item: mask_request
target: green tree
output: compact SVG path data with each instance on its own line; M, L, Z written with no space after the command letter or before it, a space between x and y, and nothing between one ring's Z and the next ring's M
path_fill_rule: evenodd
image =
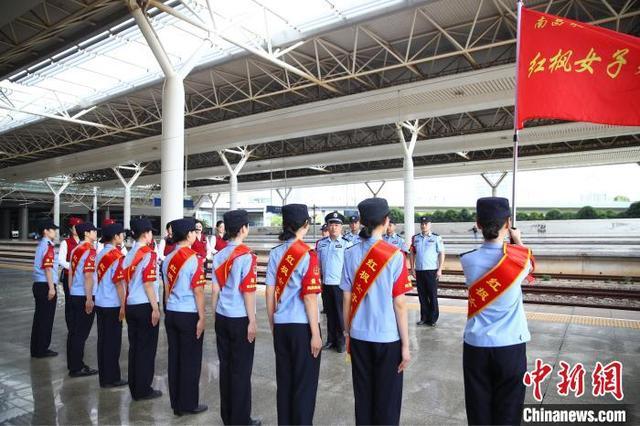
M440 211L441 210L436 210L432 215L432 221L435 222L444 222L446 221L444 212Z
M395 207L390 209L390 215L389 213L390 219L391 219L397 223L403 223L404 221L404 213L403 209L397 208L396 209Z
M562 219L562 214L559 210L553 209L554 210L549 210L545 215L545 219L548 220L558 220Z
M276 215L275 215L271 217L271 226L274 227L281 227L283 222L282 216Z
M445 220L447 222L456 222L460 221L460 217L459 212L452 209L448 209L444 214Z
M464 208L460 210L459 217L461 221L466 222L470 221L472 220L472 216L470 212L465 208Z
M529 215L529 220L544 220L545 218L544 214L539 212L530 212Z
M617 213L611 210L607 210L605 213L605 218L617 218L621 216Z
M590 206L583 206L576 214L576 218L579 219L594 219L598 217L597 211L592 207Z
M628 202L631 200L626 196L622 195L618 195L614 197L614 201L619 202Z
M624 217L631 218L640 218L640 201L635 201L637 202L632 203L629 207L624 213Z
M529 214L528 214L524 212L517 212L516 215L517 220L520 221L525 221L529 220Z
M575 213L571 212L563 212L561 218L563 220L571 220L576 218L576 217Z

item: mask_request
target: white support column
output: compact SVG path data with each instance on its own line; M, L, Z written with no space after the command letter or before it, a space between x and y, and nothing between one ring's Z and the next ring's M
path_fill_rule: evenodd
M246 148L248 147L243 147L236 150L227 149L223 151L219 151L218 153L222 161L228 169L230 176L230 210L235 210L237 207L238 183L237 177L252 152ZM231 153L240 155L240 161L234 166L232 166L226 157L224 153Z
M135 183L138 178L144 170L144 167L139 164L135 164L134 167L135 172L133 176L127 181L122 175L118 168L113 168L114 172L120 180L124 187L124 193L123 221L123 225L125 229L130 229L131 209L131 188ZM182 207L182 201L180 205Z
M98 198L97 189L98 189L95 185L93 188L93 203L92 207L93 217L93 225L98 228L97 212L98 214Z
M67 178L58 189L54 189L54 188L47 178L44 181L45 183L54 195L53 216L53 221L56 226L60 226L60 196L63 192L71 183L71 179Z
M19 225L20 223L19 231L20 239L23 240L27 240L28 238L28 206L24 206L20 208L20 218Z
M288 196L289 196L292 190L292 188L283 188L283 192L281 192L281 189L276 189L276 192L281 200L283 206L288 203L287 202Z
M417 119L412 123L410 122L396 123L398 133L404 154L403 172L404 178L404 225L405 235L408 239L414 233L415 229L414 216L415 216L414 191L413 193L414 173L413 154L419 133L424 125L420 126ZM409 141L406 140L402 127L404 127L411 131L411 137Z
M215 227L215 225L217 221L217 203L219 199L221 194L219 193L213 193L208 195L209 199L212 204L212 227Z
M169 221L183 217L184 183L184 120L185 96L183 80L197 62L206 45L212 42L207 39L200 45L180 68L176 69L170 60L162 44L140 6L136 0L128 0L129 9L160 66L165 76L165 81L163 86L162 111L161 162L161 221L163 230Z
M491 188L492 196L492 197L496 197L497 195L497 189L507 174L507 172L502 172L500 176L494 181L489 177L487 176L490 174L485 173L481 173L481 176Z
M375 198L376 198L386 183L386 181L382 180L379 185L377 189L375 189L371 186L371 182L365 182L366 187L367 187L373 196Z

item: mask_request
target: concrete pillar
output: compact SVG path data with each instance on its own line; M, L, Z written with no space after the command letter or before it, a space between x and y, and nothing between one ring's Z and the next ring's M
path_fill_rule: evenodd
M232 166L226 157L225 152L221 151L218 152L221 159L229 171L230 177L230 210L235 210L237 207L238 183L237 176L246 163L251 153L245 146L237 151L231 150L227 150L225 151L240 155L240 161L234 166Z
M415 230L415 215L414 192L413 188L414 180L414 173L413 154L419 133L424 124L420 127L417 119L413 123L407 122L396 124L404 154L403 170L404 190L404 222L405 236L412 236ZM409 129L411 133L411 137L409 141L406 140L402 127Z
M481 173L481 176L491 188L491 193L493 198L497 196L497 190L499 186L508 173L506 172L502 172L500 176L494 181L490 179L486 173Z
M163 88L162 111L161 164L161 212L162 230L172 220L183 218L184 180L184 115L185 97L183 81L175 73L166 76Z
M123 227L126 229L130 229L131 207L131 188L141 174L144 170L144 167L137 163L134 167L135 172L133 176L127 181L122 175L120 171L116 166L112 169L120 180L124 187L123 210Z
M27 240L28 238L28 226L29 222L28 217L28 206L24 206L20 208L20 219L19 223L20 225L19 229L20 239L23 240Z
M280 189L276 189L276 192L281 200L283 206L288 203L287 202L288 197L290 194L292 190L292 188L284 188L282 193Z
M210 194L208 195L209 199L212 204L212 228L216 228L215 227L217 220L217 203L220 197L220 193L216 193L214 194Z
M105 219L110 219L111 217L110 213L110 209L111 208L107 207L104 212L104 219L107 220Z
M0 229L1 233L0 238L5 239L11 239L11 212L8 208L4 208L2 211Z
M205 40L181 66L180 69L176 69L171 62L160 40L140 7L140 2L133 0L127 0L127 5L154 55L165 76L163 88L162 105L161 167L161 221L163 230L169 221L183 217L184 183L184 119L185 97L183 80L193 68L204 51L206 47L211 45L211 40Z
M60 227L60 203L61 205L60 197L63 192L72 182L70 178L66 178L65 180L58 189L55 189L49 181L49 180L45 179L46 184L54 195L53 214L53 223Z
M375 189L371 186L370 182L365 182L365 185L371 193L374 198L376 198L386 183L386 181L382 180L379 185L377 189Z

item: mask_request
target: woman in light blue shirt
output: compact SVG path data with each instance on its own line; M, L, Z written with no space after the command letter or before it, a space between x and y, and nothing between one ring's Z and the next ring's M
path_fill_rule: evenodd
M115 223L103 227L101 241L104 245L103 249L96 255L96 269L95 280L96 284L94 288L97 323L97 350L99 381L101 387L106 388L125 386L129 383L121 379L121 373L119 361L121 351L122 331L122 321L125 315L124 301L125 297L125 289L122 280L122 264L124 257L120 247L124 239L124 227L120 224Z
M128 377L129 388L133 399L137 401L157 398L162 396L162 392L152 388L158 339L160 313L158 301L157 256L150 245L153 241L153 227L150 221L145 218L131 220L131 233L136 242L126 256L123 262L123 277L125 281L127 290L126 307L126 316L129 344Z
M31 356L35 358L55 357L58 353L49 349L57 300L56 283L58 266L56 261L53 241L56 237L58 226L51 221L44 221L38 225L41 238L37 245L33 267L33 284L32 288L35 304L30 344Z
M312 424L313 420L318 382L322 341L320 334L317 294L321 292L320 273L317 256L302 240L309 230L309 216L307 206L302 204L289 204L282 207L283 223L283 231L278 238L285 243L273 248L270 253L266 279L266 298L268 318L273 333L276 361L277 403L278 423L287 425Z
M363 201L358 205L361 221L364 226L360 233L360 243L348 248L345 253L344 269L340 286L344 292L344 309L345 331L352 361L352 374L354 390L356 425L380 424L399 424L403 384L403 372L410 362L407 312L404 294L412 288L408 275L404 255L401 250L381 239L388 225L390 209L386 200L381 198L371 198Z
M256 331L256 262L257 258L243 242L249 233L249 218L246 210L233 210L224 214L224 226L229 243L214 255L212 271L213 293L213 305L215 312L215 324L217 348L220 365L220 385L221 417L224 425L246 425L259 424L259 421L251 419L251 377L254 355Z
M205 325L205 307L204 292L205 278L203 266L204 259L199 258L191 246L196 239L196 222L192 219L179 219L171 222L172 234L177 247L163 261L163 272L166 303L166 312L165 325L168 343L168 375L171 406L175 415L196 414L208 410L207 405L199 404L199 383L202 360L203 336Z
M479 248L461 255L461 262L469 292L469 316L464 332L463 365L467 419L470 424L520 424L525 392L523 377L526 371L526 342L530 340L522 297L521 283L528 275L532 268L531 258L524 256L517 267L511 267L509 282L501 277L508 276L503 272L506 265L510 265L508 247L504 240L509 235L515 246L515 251L527 253L527 249L523 247L519 230L511 228L509 203L507 199L498 197L486 197L477 200L477 226L482 232L485 241Z

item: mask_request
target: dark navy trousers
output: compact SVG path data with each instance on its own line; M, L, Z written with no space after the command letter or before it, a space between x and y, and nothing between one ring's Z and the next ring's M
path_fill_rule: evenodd
M478 347L464 343L463 354L463 365L466 409L468 424L473 425L519 425L521 421L522 411L525 395L525 386L522 381L527 368L526 347L525 343L501 347Z

